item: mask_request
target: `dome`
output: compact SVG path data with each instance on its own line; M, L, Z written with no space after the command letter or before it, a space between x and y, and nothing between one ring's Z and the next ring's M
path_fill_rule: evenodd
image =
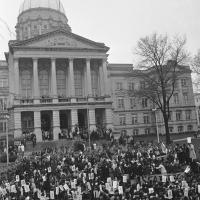
M19 14L24 13L22 12L26 11L30 9L37 8L47 8L51 9L56 10L64 14L65 14L65 11L63 6L61 2L59 1L61 0L24 0L24 1L21 5L19 12Z
M59 29L63 29L67 31L71 32L71 28L68 24L68 20L65 14L64 8L60 0L24 0L20 8L20 11L17 22L16 29L17 40L24 40L29 39L35 37L39 35L45 34Z

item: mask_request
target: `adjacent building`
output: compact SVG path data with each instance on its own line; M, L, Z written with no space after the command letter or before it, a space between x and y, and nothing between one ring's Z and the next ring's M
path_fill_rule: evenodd
M58 140L59 133L63 130L71 130L77 125L81 128L89 127L90 131L99 127L111 128L116 133L125 132L130 135L151 134L160 133L164 133L164 127L161 114L159 110L155 111L149 101L145 98L139 99L135 97L130 97L126 91L138 87L140 81L135 75L131 64L109 64L107 61L109 48L105 44L93 41L73 33L60 0L24 0L21 6L16 27L16 40L9 41L9 52L5 53L6 60L0 62L0 98L3 113L9 111L8 132L16 138L20 138L28 131L33 131L36 135L38 141L42 141L42 132L47 131L51 133L53 140ZM170 131L173 133L184 132L196 130L197 126L190 70L189 66L183 77L181 77L178 84L171 103L172 114L170 124ZM0 133L3 137L6 127L5 120L1 118L0 125Z

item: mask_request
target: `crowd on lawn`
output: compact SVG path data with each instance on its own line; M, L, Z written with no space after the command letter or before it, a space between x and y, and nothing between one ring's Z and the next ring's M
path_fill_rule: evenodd
M115 142L99 146L94 145L92 149L87 149L83 146L80 150L75 152L72 148L62 146L58 148L47 147L39 152L34 152L28 157L22 156L16 160L15 167L1 174L0 183L0 200L45 200L47 199L58 200L120 200L161 199L173 199L177 200L186 199L196 200L200 199L200 184L199 163L197 162L195 150L193 144L186 144L182 145L174 144L167 147L163 144L143 143L136 143L125 146Z

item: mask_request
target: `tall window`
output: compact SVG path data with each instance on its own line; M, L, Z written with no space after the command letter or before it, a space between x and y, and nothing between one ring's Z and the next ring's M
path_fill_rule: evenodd
M188 93L183 93L183 96L184 104L188 104Z
M6 129L7 123L2 121L0 123L0 133L6 132Z
M132 117L132 124L137 124L138 123L138 119L137 114L133 114Z
M148 114L144 114L143 118L144 122L144 124L149 124L150 123L149 116Z
M75 69L74 74L74 82L75 92L75 96L80 97L84 96L83 95L83 85L82 76L83 78L82 73L83 72L79 69Z
M182 111L178 110L177 112L176 110L176 121L181 121L182 119Z
M8 87L8 79L6 78L1 78L0 81L0 87L3 88Z
M31 97L32 95L32 81L31 72L28 70L23 70L21 73L21 93L23 97Z
M97 71L98 68L94 68L96 69L92 69L91 72L91 78L92 90L92 94L93 96L97 96L99 93L98 91L99 85L98 69Z
M7 98L3 98L1 99L0 100L0 110L7 110Z
M185 112L186 116L186 120L191 120L191 110L186 110Z
M174 100L174 104L179 104L179 98L177 93L173 95Z
M178 126L178 130L179 134L181 132L183 132L184 128L183 130L183 126Z
M48 96L49 94L49 74L47 70L42 70L38 72L40 73L39 74L40 90L40 95L43 96Z
M150 128L146 128L145 130L145 134L148 135L150 134Z
M129 90L132 90L133 92L134 88L134 82L129 82L128 85Z
M172 113L173 115L172 111L169 111L169 121L173 121L173 118Z
M184 77L184 79L181 79L181 85L182 87L186 87L187 85L187 81Z
M133 135L138 135L139 134L139 130L137 129L133 129Z
M141 89L145 89L146 85L144 81L140 81L140 87Z
M123 98L119 98L118 101L118 108L120 109L124 109L124 99Z
M59 96L65 96L66 94L66 75L64 70L58 70L57 73L57 92Z
M148 106L148 99L146 98L142 98L142 107L145 108Z
M130 107L132 110L135 106L136 108L136 99L134 98L130 98Z
M123 89L123 85L122 82L117 82L116 85L116 89L118 90L122 90Z
M121 116L119 118L120 125L126 125L126 119L125 115Z

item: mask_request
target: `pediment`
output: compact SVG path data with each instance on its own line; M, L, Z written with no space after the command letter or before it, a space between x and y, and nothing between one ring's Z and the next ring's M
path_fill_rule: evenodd
M80 36L74 34L60 31L62 32L55 31L57 32L54 32L38 36L34 38L24 41L17 42L11 45L14 46L20 47L45 48L59 48L76 49L101 50L105 50L106 52L109 48L104 45L103 43L99 43L92 41Z

